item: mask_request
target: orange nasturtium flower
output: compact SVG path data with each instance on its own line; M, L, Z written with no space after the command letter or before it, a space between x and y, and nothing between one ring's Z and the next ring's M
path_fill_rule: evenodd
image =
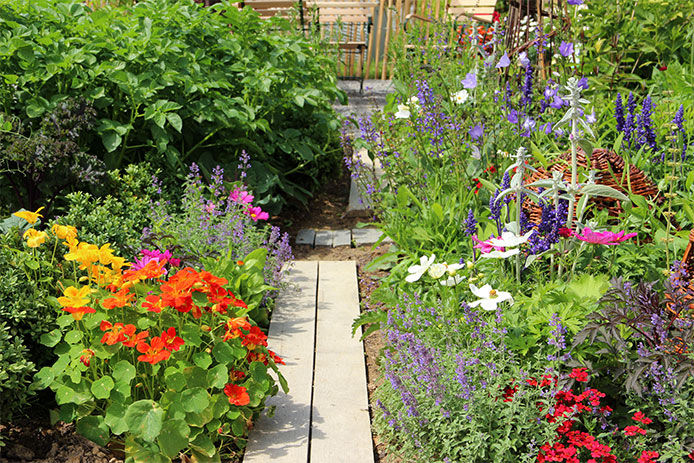
M232 405L243 406L250 404L250 398L245 387L229 383L225 386L224 391L225 395L229 396L229 401Z
M258 346L267 346L267 336L256 326L252 326L249 333L244 336L242 343L250 351L254 350Z
M110 310L117 307L119 308L129 304L131 300L136 296L128 292L128 288L123 288L114 294L114 296L106 298L102 303L103 307Z
M137 282L143 280L157 278L165 274L164 263L161 263L156 260L151 260L142 268L137 270L133 269L126 271L123 275L123 280L127 282Z
M139 361L151 363L153 365L161 361L166 360L170 357L171 353L165 349L165 342L159 337L154 336L152 339L150 345L144 342L140 342L137 346L137 350L143 354L137 357Z
M84 286L79 289L73 286L70 286L64 289L64 296L57 299L61 306L66 307L80 307L86 305L89 301L88 295L90 294L91 290L89 286Z
M44 231L38 231L30 227L23 235L23 239L24 237L27 241L27 245L32 248L38 247L46 241L47 235Z
M150 335L148 331L143 331L138 333L134 333L130 335L126 334L129 338L121 343L125 346L134 348L146 338Z
M20 211L13 213L13 215L26 220L29 224L33 224L37 221L39 217L44 217L38 212L45 208L41 207L34 212L26 211Z
M185 313L190 311L193 307L192 300L192 288L195 283L199 282L199 277L197 272L191 268L184 268L169 278L169 280L161 286L161 296L163 305L176 309L177 311Z
M71 241L77 237L77 232L76 228L72 226L68 226L64 225L54 224L51 229L54 235L55 235L60 239Z
M162 302L160 296L152 294L145 297L145 302L142 303L142 307L151 312L160 313L162 308Z
M237 317L228 319L225 324L226 332L223 338L223 341L236 338L243 335L243 333L240 329L250 330L251 326L246 317Z
M124 326L123 323L117 323L114 325L105 320L100 323L100 329L105 332L100 342L103 344L112 345L125 341L127 338L133 335L136 329L135 325L129 324Z
M77 321L81 320L85 314L90 313L96 313L96 310L92 308L87 306L75 307L71 307L63 307L62 310L66 311L71 314L73 318Z

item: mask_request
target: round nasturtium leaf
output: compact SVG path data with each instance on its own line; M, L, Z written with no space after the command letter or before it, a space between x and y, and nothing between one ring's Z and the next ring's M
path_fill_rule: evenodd
M126 360L122 360L114 365L112 377L118 382L129 383L135 377L136 373L135 367L131 363Z
M187 412L201 413L209 404L209 395L206 390L200 387L193 388L182 391L181 397L184 408Z
M75 344L80 341L82 337L82 333L78 330L71 330L65 334L64 339L67 343L71 344Z
M124 419L125 414L127 409L125 405L119 402L113 402L107 407L104 421L110 428L113 434L119 435L127 431L128 427Z
M186 385L186 380L183 374L177 371L171 372L173 373L165 375L165 383L168 388L175 391L181 391Z
M110 393L114 386L114 380L109 376L103 376L92 383L91 390L95 398L100 399L105 399L109 397Z
M153 442L160 434L162 427L165 413L162 407L157 403L151 400L140 400L130 405L127 410L124 418L130 432L135 436L143 439L148 442Z
M210 386L216 388L223 388L228 381L229 377L228 368L224 365L220 364L208 370L207 375L207 381Z
M76 429L79 434L94 442L99 445L104 446L109 442L110 432L109 434L109 429L104 422L104 418L100 416L87 416L76 422Z
M188 447L188 437L190 433L190 428L183 419L171 419L166 421L159 436L158 440L159 446L163 453L172 458L176 457L180 451Z
M203 369L207 369L212 363L212 360L209 354L205 352L199 352L193 355L193 363Z

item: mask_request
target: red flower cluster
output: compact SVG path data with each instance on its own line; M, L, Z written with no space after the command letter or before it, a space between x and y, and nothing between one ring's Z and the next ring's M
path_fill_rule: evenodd
M248 393L245 387L229 383L225 386L224 391L225 395L229 396L229 401L232 405L243 406L250 404L250 398Z
M148 344L145 340L149 335L149 331L144 331L137 333L135 325L119 323L113 324L105 320L100 323L100 329L105 332L101 340L101 344L112 345L119 343L126 347L134 348L143 355L138 355L138 360L149 363L153 365L161 361L168 359L173 351L177 351L184 344L184 340L176 335L175 327L171 327L159 336L154 336ZM86 363L83 361L88 367L88 358Z
M569 377L574 379L578 382L587 382L588 380L587 368L574 368L570 374L569 373Z
M643 451L640 457L638 458L637 463L656 463L657 461L656 459L660 456L658 451Z

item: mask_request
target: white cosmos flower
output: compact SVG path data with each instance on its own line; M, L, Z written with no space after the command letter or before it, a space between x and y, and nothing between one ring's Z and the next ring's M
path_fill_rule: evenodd
M486 253L481 254L481 257L486 258L498 258L502 259L510 257L516 255L520 253L520 248L513 248L508 250L502 251L496 250Z
M488 243L496 247L513 248L525 243L529 240L529 236L534 232L532 230L521 236L519 236L512 232L508 231L503 231L500 238L492 238L488 240Z
M483 310L492 311L496 310L499 303L505 301L510 301L510 305L514 303L513 299L510 293L501 291L496 291L488 284L486 284L480 288L477 288L474 284L470 284L469 286L472 293L480 299L469 304L470 307L476 307L479 305Z
M413 96L408 100L409 104L412 108L416 110L420 108L420 102L418 97L417 96Z
M451 94L451 99L454 103L459 104L463 104L469 98L469 94L467 90L463 89L463 90L457 92L452 95Z
M406 281L411 283L419 280L423 275L431 266L436 258L435 254L432 254L431 257L422 256L420 259L420 263L418 266L417 264L413 265L408 268L409 275L405 279Z
M465 277L461 275L452 275L447 278L447 279L440 281L440 284L444 286L454 286L458 284L465 279Z
M446 273L447 269L447 264L443 263L438 263L431 265L428 270L428 274L433 278L436 279L440 278Z
M408 119L410 116L410 110L409 106L405 105L398 105L398 110L394 115L395 118L400 119Z

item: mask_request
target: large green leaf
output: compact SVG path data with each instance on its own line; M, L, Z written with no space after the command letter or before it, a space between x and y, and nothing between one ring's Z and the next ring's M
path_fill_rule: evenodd
M205 389L201 387L197 387L182 391L181 397L184 409L188 412L199 413L209 406L209 395Z
M110 435L108 426L106 425L102 416L87 416L76 422L76 429L79 434L96 443L99 445L104 446L109 442Z
M162 427L165 413L159 404L151 400L140 400L130 405L127 410L125 416L125 421L128 426L129 431L135 436L143 439L148 442L153 442L160 434Z
M109 397L110 393L114 386L114 382L112 378L108 375L100 378L93 382L91 386L91 390L94 395L97 399L105 399Z
M163 453L172 458L176 457L180 451L186 449L188 446L188 437L190 433L190 428L183 419L171 419L166 421L158 439L159 446Z

